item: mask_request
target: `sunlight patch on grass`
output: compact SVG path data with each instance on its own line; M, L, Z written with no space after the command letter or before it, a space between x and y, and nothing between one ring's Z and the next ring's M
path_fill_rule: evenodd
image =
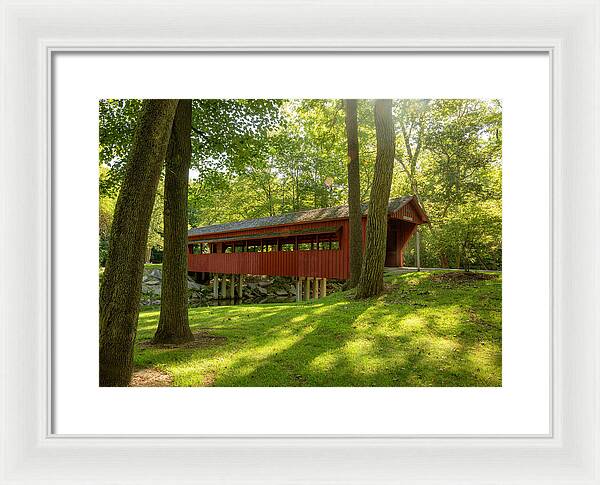
M348 342L344 345L344 350L346 354L354 356L367 354L371 351L373 347L373 343L371 340L364 338L359 338Z
M416 331L425 327L427 323L427 319L423 312L419 311L403 316L398 322L399 327L406 330L411 331Z
M313 359L310 363L311 370L317 372L328 372L334 368L338 360L336 356L332 353L326 353L318 356Z

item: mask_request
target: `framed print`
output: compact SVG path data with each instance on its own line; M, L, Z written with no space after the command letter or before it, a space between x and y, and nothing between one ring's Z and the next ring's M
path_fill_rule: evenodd
M347 53L342 57L329 54L213 53L209 59L190 52L170 61L168 55L74 54L54 56L55 150L54 185L64 187L55 197L55 356L53 433L286 434L343 434L380 435L457 434L550 435L549 307L549 218L522 219L517 201L530 197L529 209L537 214L549 213L548 119L549 113L549 56L543 53L483 54ZM113 93L118 99L157 96L165 82L139 89L149 66L167 62L183 76L178 91L192 94L203 68L215 73L202 89L210 101L192 101L192 116L215 103L262 107L273 96L283 113L295 113L286 123L315 112L332 121L339 103L326 99L344 91L357 97L364 127L372 113L368 100L380 92L399 93L392 110L415 109L455 140L453 116L469 110L471 120L483 134L480 147L471 152L484 189L477 208L460 211L482 210L484 238L502 237L502 252L493 253L494 242L485 245L488 262L473 261L474 273L438 274L391 276L410 267L412 237L423 204L429 218L451 199L434 199L439 189L422 189L419 202L402 194L401 173L394 174L389 211L411 210L387 225L405 230L404 266L393 266L396 252L388 251L385 283L391 286L383 300L364 304L346 299L336 287L344 278L346 219L330 214L345 210L335 193L327 193L323 208L300 211L278 207L286 191L277 191L277 215L252 219L261 204L261 191L249 198L253 179L231 178L233 214L227 223L189 229L188 270L201 299L188 310L190 329L200 336L189 344L153 343L152 322L158 315L161 263L150 263L144 273L142 291L156 294L143 303L134 358L136 384L145 388L145 379L171 379L170 386L143 390L106 389L85 376L99 374L94 325L78 325L78 316L95 307L97 288L96 261L87 255L95 243L94 219L84 217L97 208L69 202L93 191L99 178L95 164L81 164L82 157L94 159L98 92ZM180 407L183 417L201 409L212 415L241 398L246 406L228 411L228 420L159 422L144 405L147 391L160 408ZM428 229L422 228L420 258L428 268L437 263ZM523 265L536 273L538 286L526 290L520 286ZM395 71L387 79L368 87L369 73L386 67ZM319 150L321 138L305 135L300 154ZM240 86L234 73L251 67L262 73ZM440 87L434 73L452 68L462 73ZM218 206L199 207L198 212L224 211L229 197L218 189ZM356 416L348 401L360 402L361 408L380 408L378 415ZM125 61L129 67L115 83L103 76ZM138 411L121 422L116 417L125 399ZM345 160L343 151L319 152L314 159ZM353 81L343 80L343 73L359 64L364 72ZM90 424L86 414L98 405L107 411ZM339 180L347 168L337 169L328 163L325 170ZM134 101L103 101L103 111ZM296 69L296 80L285 83L278 75ZM448 224L456 228L462 217L453 209ZM317 125L309 118L300 125L307 134ZM445 147L467 149L462 142L445 141ZM415 73L409 81L399 79L404 69ZM288 158L281 158L275 163L285 171ZM82 220L73 235L70 220ZM530 323L527 327L513 324L525 317ZM486 304L472 304L473 293ZM322 243L334 243L334 249L322 249ZM366 148L370 140L363 136L359 142ZM460 138L474 128L464 126ZM368 149L364 148L363 161L368 164ZM200 182L190 181L192 194ZM445 166L436 157L436 171ZM547 183L529 184L535 177ZM241 212L244 198L250 210ZM314 204L312 187L307 203ZM320 298L325 283L327 300ZM277 157L274 145L268 159ZM287 92L299 97L286 101ZM525 79L510 76L517 70ZM71 346L73 339L87 344ZM189 206L198 203L189 195Z
M600 483L598 393L598 225L600 206L598 171L599 8L596 1L495 3L430 1L426 3L302 2L101 2L74 4L53 0L41 3L2 3L2 124L3 196L1 254L5 255L0 303L3 324L0 483L94 482L99 483L197 482L218 483ZM172 255L173 187L179 129L187 130L189 165L182 173L187 192L179 264ZM368 275L349 291L353 217L362 223L365 269L373 252L385 259L380 291L368 294ZM165 306L183 303L188 335L171 343ZM353 156L358 157L365 206L354 213L347 193ZM377 206L377 184L382 184L387 152L390 194ZM134 331L119 339L109 325L131 319ZM352 100L356 109L357 151L351 151ZM382 246L375 235L378 209L385 224ZM178 263L184 288L173 292L174 269ZM384 150L386 126L396 152ZM133 311L109 316L121 304ZM126 370L113 371L123 355Z

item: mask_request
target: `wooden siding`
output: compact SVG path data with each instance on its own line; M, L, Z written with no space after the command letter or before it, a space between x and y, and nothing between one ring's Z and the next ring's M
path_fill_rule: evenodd
M226 274L243 274L298 277L318 277L338 279L349 279L349 240L348 233L349 223L348 218L291 224L193 236L189 238L188 244L225 238L231 241L243 241L252 238L255 242L262 234L265 240L281 237L293 237L296 233L299 238L304 234L331 233L331 229L335 227L339 243L339 250L302 250L286 251L213 253L207 254L188 254L188 271L193 272L200 272ZM388 221L396 238L395 253L389 261L392 265L403 266L403 251L418 224L424 222L412 204L407 204L399 210L388 215ZM366 215L362 217L363 236L363 249L366 229ZM219 252L225 243L218 242Z
M388 217L391 219L401 220L415 224L421 224L425 221L419 215L412 202L407 204L402 207L397 211L389 213Z
M188 261L189 271L229 274L245 274L279 276L321 277L339 279L348 279L347 259L343 250L299 250L293 251L255 252L198 254L188 254Z

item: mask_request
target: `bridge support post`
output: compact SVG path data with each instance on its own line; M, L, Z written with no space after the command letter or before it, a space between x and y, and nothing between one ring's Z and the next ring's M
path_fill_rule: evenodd
M325 297L327 294L327 290L326 286L327 280L326 278L321 278L320 282L321 284L321 289L320 294L321 298Z
M315 278L314 281L313 293L313 297L315 300L319 298L319 294L320 278Z
M231 275L230 284L230 299L233 300L235 299L235 287L236 275L234 274Z
M296 286L296 302L298 302L302 301L302 293L303 279L305 278L300 277L297 279Z
M226 275L224 274L222 275L221 276L221 282L220 297L224 299L225 299L227 295L226 292Z
M241 301L243 297L243 279L244 279L242 274L240 274L239 277L238 295L238 299Z
M305 282L305 289L304 300L307 301L310 299L310 278L306 277Z
M214 299L218 299L218 289L219 279L219 275L218 273L214 273L213 276L213 295Z
M417 271L421 271L420 252L420 231L418 227L417 226L416 233L416 261Z

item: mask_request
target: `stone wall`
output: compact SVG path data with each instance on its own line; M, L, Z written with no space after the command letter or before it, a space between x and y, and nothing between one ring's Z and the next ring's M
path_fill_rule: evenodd
M241 303L261 303L292 302L296 301L296 280L290 277L244 276L243 297ZM233 304L230 299L214 299L212 282L201 284L196 282L188 275L189 306L201 306L225 304ZM141 305L159 305L162 288L162 269L145 269L143 274ZM336 280L327 280L327 294L342 290L343 282ZM240 303L236 298L235 302Z

